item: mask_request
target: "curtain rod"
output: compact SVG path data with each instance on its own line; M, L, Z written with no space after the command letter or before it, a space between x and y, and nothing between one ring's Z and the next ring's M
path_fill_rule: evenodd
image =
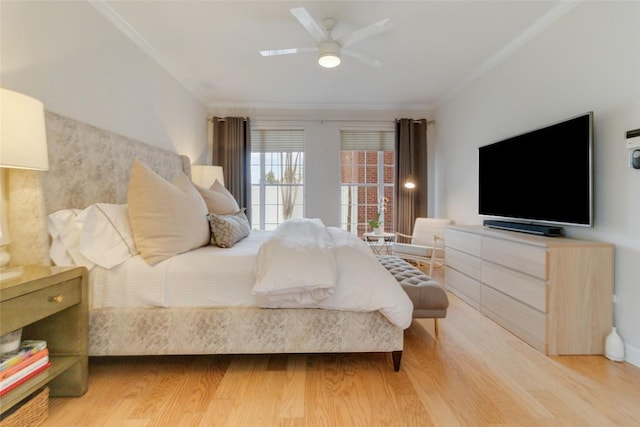
M209 117L208 116L207 121L208 121L212 122L214 117ZM220 122L221 121L226 121L226 118L218 118ZM247 121L247 119L243 117L244 118L242 118L245 123Z
M360 122L383 123L395 123L395 120L369 120L347 119L255 119L256 121L269 122L307 122L311 121L328 122ZM436 120L427 120L426 123L429 124L434 124ZM413 123L418 123L421 121L414 118ZM226 118L219 118L220 121L226 121ZM206 120L213 121L213 117L210 117ZM247 118L242 118L246 122Z

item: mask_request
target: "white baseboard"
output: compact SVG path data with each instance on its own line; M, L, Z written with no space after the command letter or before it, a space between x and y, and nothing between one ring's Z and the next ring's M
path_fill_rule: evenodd
M632 346L628 344L625 344L625 361L636 366L640 368L640 349Z

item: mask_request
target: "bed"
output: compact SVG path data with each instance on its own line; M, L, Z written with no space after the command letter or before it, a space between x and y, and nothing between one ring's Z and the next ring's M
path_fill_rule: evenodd
M403 331L408 325L395 324L379 310L368 311L321 308L261 308L250 296L243 302L227 305L224 298L214 304L190 294L176 298L166 291L153 297L139 289L152 288L150 275L133 287L129 282L135 274L120 273L121 284L107 285L106 300L126 300L120 303L104 302L105 288L96 287L105 270L98 266L90 271L89 356L210 354L330 353L390 352L394 369L399 371L403 346ZM18 205L22 221L11 225L15 232L26 237L13 245L14 258L26 263L50 263L51 239L48 227L50 214L69 209L84 210L95 204L126 204L131 165L136 158L168 181L183 173L190 177L190 164L187 158L47 111L46 117L50 170L36 175L19 172L12 176L12 205ZM234 259L237 270L249 276L255 267L257 250L270 235L252 231L249 236L232 248L246 256ZM180 254L169 262L173 267L156 276L173 275L178 287L194 281L179 274L189 270L180 264ZM205 246L194 251L206 259L225 249ZM155 301L148 302L122 297L127 289L137 289L141 296ZM168 305L167 300L179 300L183 302Z

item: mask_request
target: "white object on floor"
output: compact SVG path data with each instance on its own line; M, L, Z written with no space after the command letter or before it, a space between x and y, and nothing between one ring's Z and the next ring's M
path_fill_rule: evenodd
M620 362L624 361L625 354L625 350L624 343L622 339L618 333L616 327L613 327L612 330L605 340L605 356L609 359L615 361Z

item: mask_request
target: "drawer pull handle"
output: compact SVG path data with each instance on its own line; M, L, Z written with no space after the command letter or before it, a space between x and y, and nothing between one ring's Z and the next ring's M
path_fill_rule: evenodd
M49 300L50 302L54 302L59 303L63 301L63 297L62 295L58 295L56 296L50 297Z

